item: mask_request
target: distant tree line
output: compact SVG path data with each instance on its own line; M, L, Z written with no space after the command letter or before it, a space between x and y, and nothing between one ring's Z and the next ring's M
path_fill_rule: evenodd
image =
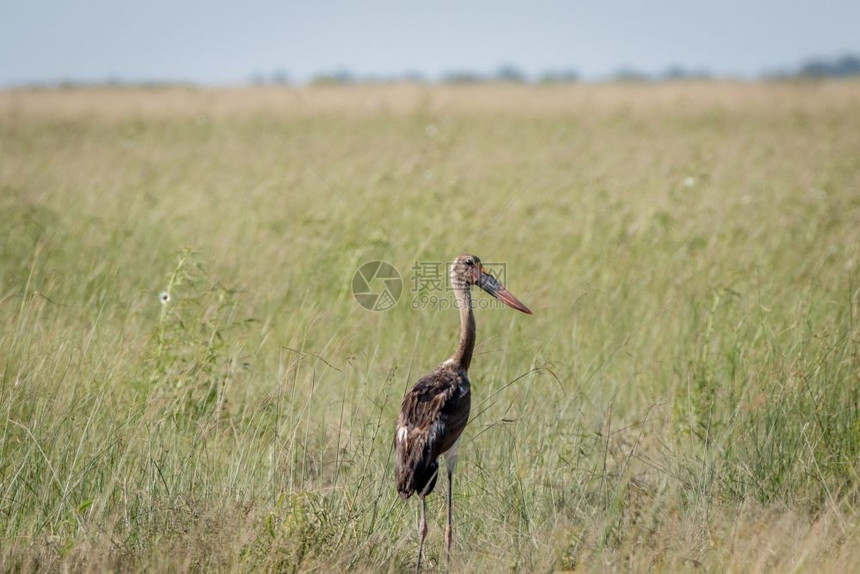
M577 82L581 80L580 74L573 68L550 70L536 76L531 77L512 64L501 65L495 72L486 73L470 70L455 70L442 75L437 82L447 84L512 83L517 84L530 83L553 84ZM829 59L824 58L810 59L793 69L762 73L761 78L766 79L841 78L860 77L860 56L849 54ZM620 68L608 77L608 81L625 82L643 82L709 80L715 77L709 70L703 67L688 68L674 63L661 72L653 73L626 66ZM427 79L419 73L413 72L400 75L357 77L344 70L332 73L320 74L312 78L310 84L317 85L350 84L359 83L428 83Z
M456 70L445 73L437 81L431 80L419 72L409 71L401 74L360 76L354 75L343 69L332 72L321 73L314 76L310 79L309 84L315 85L392 83L425 83L464 84L493 83L509 83L520 84L532 82L526 73L515 66L507 64L490 73L485 73L469 70ZM564 70L545 73L536 79L540 82L570 82L579 80L579 74L574 70Z
M429 80L419 72L409 71L401 74L383 75L356 75L344 68L315 75L308 81L312 85L335 85L405 83L419 84L436 82L446 84L468 84L491 83L523 84L528 83L555 84L579 82L581 78L576 68L566 68L549 70L531 77L513 64L505 64L489 74L470 70L455 70L442 75L438 80ZM860 77L860 55L846 54L831 58L812 58L793 68L764 72L760 78L771 80L846 78ZM621 67L605 79L610 81L623 82L644 82L706 80L714 77L706 68L688 68L674 63L661 72L653 73L630 67ZM18 84L29 88L49 88L54 87L69 88L102 86L117 87L157 88L168 87L192 87L195 83L188 81L139 80L124 80L115 73L100 81L65 80L50 82L39 82ZM254 72L247 80L253 85L289 86L293 84L291 76L282 68L269 73Z
M806 61L795 70L785 71L783 70L767 74L766 77L777 79L808 78L847 78L860 76L860 55L847 54L839 57L830 59L822 58L814 58Z
M291 85L292 83L290 75L284 70L279 69L267 75L259 72L253 74L250 78L250 83L253 85Z

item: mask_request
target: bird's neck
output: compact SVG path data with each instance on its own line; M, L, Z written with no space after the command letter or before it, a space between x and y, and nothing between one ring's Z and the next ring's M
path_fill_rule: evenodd
M472 308L471 290L469 285L456 287L455 294L457 299L460 316L460 334L458 348L451 360L459 370L467 371L471 362L476 336L476 325Z

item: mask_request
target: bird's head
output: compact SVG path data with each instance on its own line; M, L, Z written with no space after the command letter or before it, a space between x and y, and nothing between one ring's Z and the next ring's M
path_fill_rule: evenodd
M450 273L451 285L455 288L468 288L472 285L476 285L492 296L500 300L507 305L524 313L531 314L532 312L512 294L504 288L502 284L482 266L481 260L475 255L459 255L452 264Z

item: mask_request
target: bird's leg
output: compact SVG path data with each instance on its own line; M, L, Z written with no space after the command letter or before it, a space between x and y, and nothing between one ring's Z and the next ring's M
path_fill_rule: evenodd
M453 469L449 467L448 470L447 517L447 520L445 533L446 549L446 572L448 571L450 559L452 536L452 516L453 494Z
M425 497L421 496L420 516L418 529L419 533L419 542L418 555L416 565L416 574L420 572L424 542L427 532L427 526L425 518Z
M447 518L445 534L446 548L446 573L448 569L450 561L450 554L452 538L452 520L453 498L453 475L457 461L457 451L459 438L445 454L445 458L448 481L447 502Z

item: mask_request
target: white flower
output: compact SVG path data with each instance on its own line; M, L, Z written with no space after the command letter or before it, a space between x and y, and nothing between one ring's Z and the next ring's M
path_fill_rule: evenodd
M164 291L159 294L159 300L162 305L166 305L170 300L170 294L166 291Z
M687 176L683 181L683 186L686 188L690 188L694 186L696 182L695 178L691 176Z

